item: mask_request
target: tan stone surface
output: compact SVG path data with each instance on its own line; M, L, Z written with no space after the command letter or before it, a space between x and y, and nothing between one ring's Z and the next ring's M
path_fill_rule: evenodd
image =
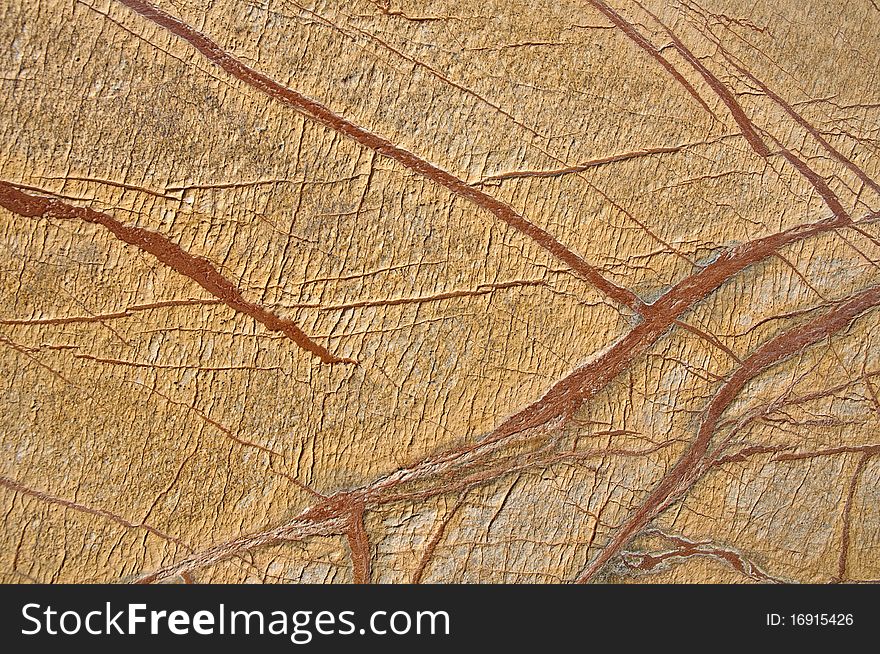
M1 581L388 582L826 582L880 580L880 185L880 9L874 0L639 2L616 0L405 2L266 1L10 0L0 6L0 473Z

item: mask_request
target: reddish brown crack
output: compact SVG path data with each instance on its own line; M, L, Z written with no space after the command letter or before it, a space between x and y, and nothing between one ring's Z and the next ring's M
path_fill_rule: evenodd
M101 322L109 320L132 317L135 313L157 309L181 306L206 305L206 306L224 303L219 299L187 299L185 300L170 300L136 305L132 305L123 310L111 313L86 316L68 316L52 318L42 318L0 319L0 325L19 326L60 325L82 323Z
M392 549L400 546L372 532L381 522L372 518L391 511L394 504L421 510L420 501L434 499L438 505L449 504L445 513L436 515L435 526L424 538L423 549L411 569L413 582L423 581L447 539L452 540L452 522L464 506L466 496L476 509L487 499L468 492L478 487L488 495L503 481L513 481L510 488L527 476L557 486L556 473L576 473L614 484L613 476L606 468L620 465L627 482L620 487L621 494L634 494L634 501L608 495L607 503L595 511L593 503L603 491L595 490L588 503L568 496L571 488L555 488L566 493L565 502L591 518L592 534L586 542L563 543L572 549L586 545L595 559L589 560L581 581L592 580L603 573L613 559L637 572L663 569L672 563L700 557L716 561L755 581L780 581L760 569L750 555L714 540L692 540L681 535L670 535L648 527L656 517L677 503L682 510L691 509L683 503L695 484L709 474L725 476L744 462L786 468L785 461L810 463L813 458L841 456L853 475L841 484L839 535L842 543L836 564L836 581L845 581L856 567L851 560L851 547L857 546L854 523L870 457L877 455L879 445L868 443L853 445L851 442L834 439L807 442L793 438L797 428L837 429L865 423L861 415L837 414L825 404L856 403L860 406L868 399L847 386L857 383L845 359L853 352L837 352L838 340L828 346L830 353L851 380L842 386L835 381L817 391L795 396L795 386L810 375L820 374L818 365L808 371L796 371L798 381L792 380L780 397L760 399L759 405L742 415L731 415L730 406L745 390L747 383L784 360L831 335L845 330L863 312L876 305L875 298L866 306L862 296L876 287L831 303L826 299L847 294L870 283L864 279L880 268L870 248L880 244L867 220L853 222L850 213L854 208L872 206L860 196L869 189L878 190L869 172L870 161L861 166L865 152L840 143L859 143L867 151L871 139L857 134L855 119L844 119L838 126L812 124L795 108L805 103L788 102L731 53L743 50L726 50L721 40L711 33L714 25L722 25L740 39L744 50L751 48L760 56L770 58L740 34L742 30L751 31L750 39L776 38L747 20L697 11L706 18L706 28L694 40L690 33L680 32L680 18L685 15L678 8L663 11L676 16L665 23L637 0L626 11L607 5L604 0L590 0L590 4L611 22L602 29L616 30L650 56L649 64L658 63L688 95L717 120L713 108L722 106L739 129L735 135L691 137L692 144L712 143L732 136L739 143L740 135L751 151L724 148L719 156L745 158L754 164L752 153L758 156L758 170L740 170L740 165L723 164L723 173L688 174L687 179L662 181L653 190L664 194L699 193L701 185L727 184L733 174L749 175L749 183L761 184L761 194L747 199L760 202L765 195L773 208L762 213L760 205L741 212L734 197L703 197L705 212L689 217L693 224L731 217L742 223L686 238L668 234L667 225L656 224L662 219L641 219L654 209L661 218L669 207L689 211L695 207L638 206L648 196L634 184L628 200L582 173L593 167L640 158L651 158L637 168L650 177L650 169L656 167L658 180L665 174L677 175L679 166L692 166L692 158L704 157L702 152L680 152L689 145L652 148L635 142L607 151L622 152L594 159L571 159L582 162L576 166L545 150L551 142L566 144L568 141L555 141L559 136L545 138L539 129L541 119L535 113L534 130L513 118L513 113L453 80L465 67L450 74L434 66L439 59L421 60L408 46L396 46L392 31L380 32L382 38L361 27L365 24L364 15L348 16L346 7L336 12L322 7L320 11L333 17L296 5L300 12L296 18L319 22L335 28L334 36L344 34L354 45L341 48L346 53L355 46L394 69L402 57L407 71L427 75L453 96L465 95L465 103L475 102L481 112L490 107L535 137L534 141L514 144L520 153L534 148L542 153L542 159L555 160L549 170L532 170L534 164L523 156L523 169L485 177L482 182L469 183L422 158L412 147L409 150L356 124L330 109L336 101L336 92L347 93L342 87L326 93L328 105L317 102L257 70L258 64L245 64L245 57L231 54L239 45L227 40L228 46L218 39L224 26L217 26L218 41L144 0L118 0L134 12L124 22L135 21L149 32L155 26L163 30L162 36L181 41L183 49L193 46L197 60L186 62L156 43L149 45L189 66L208 68L199 72L208 75L210 80L234 89L240 81L245 98L252 90L264 95L264 100L281 104L328 130L331 137L344 136L371 152L370 175L357 210L338 213L334 208L319 215L337 216L341 220L361 217L376 157L383 156L451 193L446 199L457 204L460 198L490 213L562 261L572 273L592 283L613 299L632 310L631 329L610 343L600 337L590 341L592 349L598 347L592 356L570 352L571 347L559 360L571 361L580 356L583 363L567 372L553 373L555 380L542 396L524 404L504 406L522 407L493 422L483 431L481 437L465 440L457 431L470 430L474 424L450 428L433 415L429 419L445 430L445 444L429 455L421 454L410 459L410 450L403 448L390 467L401 466L392 472L363 480L358 470L340 470L340 477L332 476L328 484L356 477L355 489L328 490L326 496L303 486L313 495L314 504L276 527L254 527L258 532L225 539L141 576L142 581L156 581L177 576L192 582L191 572L231 557L250 558L253 550L274 543L297 541L315 536L337 536L341 550L348 549L352 579L357 584L382 579L386 571L379 569L378 562L390 544ZM220 276L220 267L187 253L154 231L129 227L109 215L80 206L92 200L48 193L38 187L1 183L0 204L21 215L55 220L76 220L99 225L123 243L136 247L211 292L213 299L204 300L206 304L222 303L261 322L271 331L277 331L328 363L348 360L335 358L278 313L244 299L245 290ZM556 202L556 183L544 184L539 179L572 174L568 188L579 188L616 216L619 214L639 227L624 226L615 234L622 252L608 252L607 259L621 262L634 270L643 265L650 279L657 273L668 289L653 303L643 302L631 289L607 280L601 271L526 216L531 210L515 210L525 193L532 200L536 191L552 188L550 202ZM423 287L401 296L378 283L363 293L338 296L320 289L321 279L335 284L344 279L364 278L377 272L347 274L349 264L362 267L354 258L342 262L338 276L333 271L315 270L318 278L299 285L316 284L311 301L292 305L290 308L314 308L317 312L338 312L340 321L354 323L366 318L383 317L385 307L412 305L412 313L422 311L424 304L487 296L487 306L495 300L495 291L522 286L546 287L541 293L525 293L518 300L537 302L545 295L544 290L554 293L555 299L569 297L581 307L595 305L540 280L516 279L488 283L462 283L463 275L446 287L454 290L428 291ZM0 344L6 345L16 364L26 363L24 357L52 373L51 383L75 384L69 378L34 355L48 350L60 358L68 349L71 357L101 364L94 367L103 374L145 376L152 370L171 371L171 376L234 370L281 371L270 362L266 366L178 365L176 362L155 365L131 360L114 351L89 354L79 351L80 345L33 343L26 346L0 335ZM614 415L618 407L626 414L637 407L633 398L639 395L641 367L654 370L658 364L680 370L689 385L692 382L700 387L679 405L676 397L657 401L649 390L643 396L653 405L667 407L670 415L695 415L701 420L697 433L687 440L678 426L660 434L638 427L630 431L632 417ZM818 296L824 303L807 309L791 308L802 300L772 298L769 318L761 311L764 307L722 318L730 334L721 334L713 307L700 315L685 315L698 305L715 301L713 294L724 286L738 294L740 284L747 285L755 280L749 275L739 274L752 266L756 277L779 273L778 259L787 267L773 280L781 294L805 291ZM146 187L96 177L56 175L53 178L30 172L38 178L78 181L109 186L137 193L139 201L156 201L140 197L140 194L183 203L193 198L180 193L178 198L166 193L199 189L198 195L212 196L218 189L230 190L216 193L220 197L232 192L271 191L266 186L280 181L307 184L290 170L264 174L252 171L246 177L257 180L166 186L161 194ZM171 302L130 306L94 315L84 308L62 317L0 318L0 325L12 327L35 338L50 334L52 338L81 337L83 330L65 330L62 326L131 318L137 312L174 305ZM184 407L240 445L249 447L269 456L250 457L264 465L268 462L269 472L296 480L287 473L287 463L281 451L238 437L238 431L224 426L229 421L226 405L215 409L224 417L215 419L195 408L198 401L176 401L169 395L135 381L169 401ZM512 57L528 56L531 49L552 44L558 53L575 43L563 43L554 37L525 37L515 43L474 48L462 44L462 51L499 52L508 49L529 48L508 53ZM3 482L11 490L94 516L102 516L125 526L146 528L123 517L30 489L10 487L14 480ZM776 221L790 225L791 214L819 197L832 216L818 221L815 216L802 218L803 223L789 229L768 226ZM786 435L782 442L734 442L733 436L741 434L748 425ZM539 181L498 189L518 199L503 201L483 192L484 183L520 178L537 178ZM645 235L662 246L661 251L634 255L626 252L628 231L641 238ZM352 424L346 416L334 416L331 405L316 410L317 420L307 422L320 433L326 419L349 428ZM624 548L640 533L664 539L657 550L628 551ZM771 198L770 187L764 184L767 175L777 174L779 185L790 187L787 198ZM427 419L398 409L383 412L383 419L416 421ZM408 266L420 266L427 262L411 262L399 266L371 262L362 266L387 271ZM676 255L676 269L686 271L674 273L661 269L657 263L668 255ZM478 143L485 155L486 169L496 161L493 143ZM837 256L839 247L851 257L854 251L862 259L851 269L842 269L850 260ZM148 40L105 13L90 7L135 38ZM337 397L362 387L337 386L324 392ZM878 410L880 404L866 371L861 377ZM608 414L604 396L596 396L606 388L613 394L615 407ZM639 116L656 119L657 115L648 116L647 107L625 107L623 110ZM531 329L533 324L518 314L519 309L500 309ZM259 27L255 60L266 66ZM399 391L405 390L379 365L376 370ZM493 333L490 347L514 352ZM674 453L677 457L658 474L654 466ZM697 252L714 252L710 263L697 263ZM607 542L595 543L598 527L608 528ZM618 510L625 511L622 523L614 525L608 515ZM839 273L843 291L822 276ZM213 330L193 329L192 325L173 328L192 333L210 334ZM345 335L386 332L371 325L365 331L345 331ZM87 388L82 395L89 398L92 407L104 406ZM835 259L825 270L819 267L827 262L822 260L822 248ZM380 3L387 14L403 19L405 14L392 10L388 4ZM498 511L510 509L509 494L503 494ZM809 103L827 102L843 112L844 108L828 99L810 98ZM370 411L369 398L358 399L358 409ZM692 349L700 354L692 359L674 348ZM686 95L663 98L664 103L687 101ZM463 125L479 128L478 121L463 117ZM555 334L548 334L534 340L544 346ZM353 173L340 175L348 183L361 177ZM794 173L810 185L806 195ZM277 341L263 336L257 342L270 346ZM740 233L753 240L735 246ZM594 326L585 321L572 327L587 330ZM230 76L214 77L216 65ZM634 479L650 484L646 489L630 482ZM296 466L314 465L314 453L311 462L298 460ZM615 106L616 93L609 93L609 106ZM401 21L380 21L384 29ZM524 113L528 103L519 104L515 113ZM341 17L348 22L344 28L333 22ZM272 224L273 230L283 236L291 235ZM731 301L726 292L717 298L719 302ZM409 527L417 532L422 526L413 520ZM309 384L309 391L318 395L323 391ZM817 266L807 265L807 257L815 257ZM757 109L751 110L750 96L756 98ZM871 104L845 105L847 107L862 106L872 112ZM57 326L59 329L43 330L29 327ZM578 211L580 207L562 205L561 209ZM18 292L29 291L20 279ZM380 308L380 311L350 311L363 308ZM755 238L756 235L780 229L777 233ZM628 402L615 394L629 392ZM449 248L446 257L455 256L457 249ZM680 229L682 224L670 223L670 230ZM649 372L641 382L654 382ZM784 75L787 73L778 62L772 62ZM776 334L762 342L760 334ZM217 499L226 504L226 490ZM469 170L476 164L471 151ZM316 441L319 451L328 441ZM371 545L371 535L383 545ZM130 345L115 331L113 333L125 345ZM334 249L332 255L352 252ZM178 178L179 171L173 171L168 178ZM402 132L400 144L410 138ZM432 261L430 265L443 265L446 261ZM273 283L273 289L282 285L281 279ZM612 45L627 45L622 38ZM365 443L370 435L367 429L363 433ZM412 532L407 542L417 542ZM584 405L595 397L595 406ZM805 145L792 144L798 137ZM179 301L180 303L197 303L201 300ZM550 121L553 128L564 123ZM655 45L658 39L666 39L662 45ZM481 302L461 302L470 306ZM805 407L805 403L825 398ZM585 65L582 72L593 72ZM357 324L355 330L362 330L363 325ZM643 474L640 468L653 470ZM794 286L785 288L786 280ZM669 334L668 343L661 342Z
M412 576L411 583L416 584L421 583L422 579L439 544L443 538L451 521L464 504L465 499L465 495L462 495L453 507L449 510L428 542Z
M582 403L603 388L634 360L658 340L679 318L682 314L745 268L776 253L780 248L803 239L848 225L846 218L836 217L803 225L732 248L724 252L711 264L682 280L655 302L648 307L644 321L591 362L586 363L555 384L543 397L506 420L489 435L487 439L499 439L520 431L536 427L554 419L570 416Z
M702 78L725 105L753 151L764 159L770 158L771 152L763 138L758 134L759 130L730 89L705 65L657 15L635 0L635 4L660 26L671 40L676 49ZM821 176L816 173L805 161L774 138L784 158L810 183L823 199L834 215L842 220L849 219L849 215L836 195ZM648 42L639 33L633 25L600 0L588 0L598 9L612 20L625 34L642 48L647 49L643 44ZM690 92L693 88L680 74L674 77Z
M583 172L606 164L622 162L653 155L677 153L688 146L686 145L651 148L602 157L571 166L550 170L520 170L497 174L486 177L472 185L478 186L513 179L542 178L549 178Z
M370 582L370 571L372 558L369 537L367 533L364 520L365 516L365 508L362 500L357 500L352 503L352 507L349 514L349 522L347 535L352 562L354 584L366 584Z
M656 61L702 106L705 111L714 116L713 111L692 85L669 61L656 46L638 32L635 27L616 11L601 0L588 0L594 7L604 15L640 48Z
M747 68L735 57L721 46L721 42L716 38L712 38L722 56L732 67L755 85L768 97L786 112L794 121L808 132L814 140L818 143L830 154L845 166L866 184L880 195L880 185L861 167L832 144L828 140L815 125L807 120L787 101Z
M591 361L581 366L553 386L543 397L507 419L477 443L447 451L385 476L357 491L368 507L399 501L421 499L476 486L523 469L548 464L562 455L543 453L525 460L521 454L497 461L495 457L515 435L522 434L526 440L533 431L539 443L549 431L549 424L571 416L579 406L606 386L663 335L684 312L746 267L771 256L782 247L849 224L844 220L835 217L795 227L727 250L711 264L683 280L650 306L648 317L627 335ZM148 581L162 579L224 559L246 548L319 533L348 533L338 524L346 524L351 508L351 495L347 492L329 497L291 522L273 529L219 544L197 555L143 577ZM607 451L576 453L561 457L575 460L608 455ZM401 486L428 482L427 488L399 492Z
M801 350L845 328L857 317L880 303L880 286L873 286L853 296L835 303L819 316L769 341L748 356L715 394L707 408L695 439L679 460L665 475L649 495L616 530L613 538L586 567L576 580L581 583L589 581L640 531L653 519L690 489L718 457L709 452L710 442L722 415L747 382L772 366Z
M120 515L104 509L93 507L88 505L52 495L26 486L13 479L0 475L0 485L20 494L30 496L49 504L54 504L75 511L97 516L118 524L129 529L142 529L164 540L181 546L191 552L191 548L178 538L171 536L152 526L142 522L133 522Z
M246 300L235 284L226 278L206 259L189 253L163 235L146 229L125 225L109 215L86 207L77 207L60 200L28 194L8 182L0 181L0 206L23 217L34 217L81 221L102 226L122 242L139 248L173 270L191 279L222 302L234 310L249 316L270 330L282 333L298 346L327 364L342 363L357 363L352 359L337 357L309 337L291 320L280 317L257 304Z
M709 541L693 541L681 536L668 534L658 529L645 529L645 535L658 535L672 544L673 548L659 552L621 552L624 564L633 569L642 572L650 572L670 562L697 557L703 557L721 561L744 576L760 582L782 583L782 580L769 575L734 549L714 544Z
M847 569L850 547L850 537L852 518L852 508L857 486L862 474L870 459L874 455L880 453L880 446L874 450L869 452L865 452L860 458L853 474L846 497L843 512L843 525L841 537L841 549L838 561L838 567L836 579L837 582L844 582L847 578Z
M599 271L541 227L529 221L511 207L412 153L336 114L323 105L283 85L236 59L208 37L175 17L142 0L116 0L142 16L189 43L208 59L234 77L274 99L296 110L311 119L349 138L380 155L395 161L416 173L446 188L456 195L481 207L526 236L571 268L577 274L611 298L638 313L644 305L634 293L605 279Z

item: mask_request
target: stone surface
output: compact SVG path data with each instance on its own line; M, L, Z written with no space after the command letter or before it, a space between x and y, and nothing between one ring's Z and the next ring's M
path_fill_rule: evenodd
M874 0L639 2L605 0L479 2L162 0L8 0L0 12L0 415L0 499L3 515L0 579L6 582L160 581L175 582L828 582L880 580L880 153L880 9Z

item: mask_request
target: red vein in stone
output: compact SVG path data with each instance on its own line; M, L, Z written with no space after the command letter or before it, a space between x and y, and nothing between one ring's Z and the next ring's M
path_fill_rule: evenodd
M362 499L355 502L349 514L349 522L347 536L351 555L353 580L354 584L370 584L371 566L370 540L364 524L365 512L364 503Z
M754 122L747 116L743 108L728 87L706 67L666 24L655 14L641 4L638 0L634 0L635 4L660 25L672 41L675 47L695 70L701 75L710 87L724 103L752 149L761 157L767 159L771 154L769 148L760 136ZM823 178L806 163L774 138L784 158L812 185L835 215L842 218L849 218L848 212L844 209L837 196L830 188Z
M439 526L429 540L426 545L424 552L417 565L410 583L415 584L420 584L431 560L450 523L453 518L463 505L467 494L463 494L456 503L441 521Z
M557 383L541 398L501 423L487 438L492 440L544 424L554 418L570 416L581 404L607 385L613 379L634 359L656 342L678 319L682 314L733 276L750 265L775 253L784 246L849 224L845 218L834 217L802 225L726 250L712 263L682 280L655 302L647 306L646 319L599 356L576 369Z
M770 152L768 147L757 133L752 122L746 115L742 107L735 98L732 93L683 43L672 30L667 27L657 16L636 1L636 4L661 26L670 38L678 51L693 68L696 72L700 74L712 90L727 107L732 117L739 127L743 135L754 151L764 158L768 157ZM626 35L633 37L631 33L637 34L634 27L627 23L629 30ZM594 4L605 4L598 0L589 0Z
M644 322L593 360L582 365L557 383L541 398L504 421L483 439L473 444L435 455L379 478L359 491L339 493L304 511L292 521L265 531L218 544L199 554L144 576L141 581L148 583L219 561L240 551L293 538L302 538L315 534L343 533L351 535L350 517L356 501L361 500L368 506L418 499L472 487L532 464L519 464L514 456L477 475L450 483L449 474L458 468L469 470L477 468L480 462L496 456L503 439L516 433L541 426L555 419L569 417L579 405L597 393L654 343L674 324L677 317L744 268L773 254L783 246L847 225L847 222L835 217L799 226L728 249L711 264L681 281L651 306ZM405 483L437 479L438 483L425 490L411 493L394 494L394 489ZM540 457L533 464L545 465L554 458ZM572 452L572 457L581 458L581 453ZM507 465L512 459L515 466Z
M715 545L708 541L692 541L682 536L668 534L657 529L645 531L650 535L657 534L673 544L675 549L655 553L639 552L623 552L624 563L630 567L644 571L651 571L669 560L703 556L723 561L736 571L757 581L781 583L781 580L770 576L764 572L756 565L731 548Z
M654 59L677 81L684 87L687 91L710 115L715 116L712 110L686 78L666 59L656 46L639 33L632 24L617 12L601 0L587 0L621 30L625 35Z
M309 337L291 320L279 317L261 306L246 300L239 289L229 280L222 276L208 260L189 253L163 235L142 228L127 226L108 215L85 207L76 207L59 200L31 195L20 190L8 182L0 181L0 205L19 216L77 220L102 226L123 242L134 246L151 255L170 268L194 281L233 310L246 314L272 331L281 332L302 349L317 357L324 363L356 363L352 360L337 357Z
M841 550L838 561L838 568L836 581L842 584L846 579L846 575L850 546L851 519L852 509L859 480L873 454L866 452L861 457L853 473L843 511L843 526L841 536Z
M616 531L614 537L586 567L576 581L582 583L588 581L640 531L654 518L691 488L717 457L710 454L708 450L719 419L747 383L765 370L809 346L849 326L857 317L880 304L880 286L872 286L846 299L836 302L821 315L767 342L746 358L716 393L707 408L695 439L675 465L668 471L650 494Z
M392 159L412 171L446 188L454 194L486 210L530 239L571 268L577 274L614 300L637 312L641 311L643 303L634 293L604 278L599 271L541 227L529 221L508 205L412 153L338 115L325 106L278 82L243 63L220 47L216 42L179 19L142 0L116 0L133 11L190 44L210 61L249 86L294 109L312 120L333 130L382 156Z
M69 316L50 318L40 318L0 319L0 325L21 326L58 325L99 322L107 320L132 317L136 312L181 306L206 305L223 304L220 299L186 299L184 300L170 300L138 305L132 305L121 311L104 314L99 314L88 316Z
M136 523L110 511L89 506L81 503L51 495L41 491L28 487L13 479L0 475L0 485L18 493L36 498L46 503L59 505L65 508L101 517L109 520L130 529L142 529L162 539L182 546L191 552L193 550L179 539L169 535L145 523Z
M734 61L732 56L721 50L723 56L733 67L761 89L763 93L773 100L779 106L796 122L803 128L830 154L854 173L860 179L880 195L880 185L861 168L837 149L820 133L818 129L793 108L787 101L775 92L745 67Z

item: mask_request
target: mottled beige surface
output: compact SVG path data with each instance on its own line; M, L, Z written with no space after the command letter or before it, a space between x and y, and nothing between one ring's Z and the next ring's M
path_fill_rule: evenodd
M874 0L634 2L617 0L406 2L162 1L160 8L210 38L240 62L482 192L472 197L304 112L298 106L224 70L185 39L117 0L7 0L0 8L0 173L8 191L91 209L206 259L251 305L295 322L316 343L351 363L327 364L139 246L88 220L0 208L0 581L376 582L647 582L856 581L880 579L880 310L868 303L822 333L855 297L880 283L880 9ZM638 352L621 339L655 317L650 304L754 240L820 220L836 222L763 253L718 280ZM614 300L528 232L500 220L479 198L495 198L649 307ZM721 412L698 466L677 477L714 405ZM550 390L591 359L603 362L558 404ZM621 365L605 382L603 352ZM741 378L743 387L724 399L725 384ZM519 413L537 401L540 415Z

